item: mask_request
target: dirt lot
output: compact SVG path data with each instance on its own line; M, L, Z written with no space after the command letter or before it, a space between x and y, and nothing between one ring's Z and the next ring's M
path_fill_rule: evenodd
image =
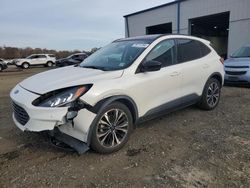
M43 135L32 133L23 133L12 123L9 91L19 82L30 75L47 70L43 68L33 68L29 70L17 71L13 68L0 74L0 187L220 187L250 187L250 89L245 88L223 87L221 102L216 110L208 112L199 110L195 107L191 107L142 124L135 130L126 146L118 152L110 155L100 155L90 151L86 154L79 156L75 153L65 151L51 146L48 139Z

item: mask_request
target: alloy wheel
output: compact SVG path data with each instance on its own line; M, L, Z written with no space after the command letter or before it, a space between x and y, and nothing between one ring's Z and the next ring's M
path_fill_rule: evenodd
M119 109L111 109L103 114L98 123L97 128L97 136L99 143L103 146L107 148L113 148L121 144L126 137L128 133L129 123L128 118L126 114L123 110Z
M220 89L217 83L216 82L212 82L209 86L208 88L207 95L207 104L211 107L212 107L216 106L219 100L220 94Z
M49 61L47 64L48 67L51 67L52 65L51 61L50 63Z
M28 67L29 69L29 64L28 63L24 63L23 66L23 68L27 69Z

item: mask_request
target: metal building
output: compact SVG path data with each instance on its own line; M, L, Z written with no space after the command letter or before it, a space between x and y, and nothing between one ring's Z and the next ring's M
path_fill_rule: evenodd
M192 35L210 40L217 51L220 55L225 57L243 45L250 44L250 0L179 0L172 2L124 16L125 20L125 31L126 37L129 37L148 34L153 34L176 33Z

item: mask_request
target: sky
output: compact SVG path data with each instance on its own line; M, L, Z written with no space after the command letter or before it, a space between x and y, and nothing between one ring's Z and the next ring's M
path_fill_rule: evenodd
M125 37L125 32L124 15L156 6L172 1L173 0L0 0L0 46L4 46L42 48L61 50L88 50L94 47L101 47L111 42L116 39Z

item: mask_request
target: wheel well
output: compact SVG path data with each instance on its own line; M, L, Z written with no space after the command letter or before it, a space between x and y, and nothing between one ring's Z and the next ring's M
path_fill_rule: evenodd
M94 106L89 108L92 112L97 113L98 113L99 110L105 106L110 104L114 102L119 102L125 105L130 111L133 119L133 123L135 123L138 118L138 114L137 107L135 103L130 97L124 96L115 96L113 97L107 98L100 101L95 105Z
M137 118L137 113L135 108L131 101L130 101L126 99L118 99L113 102L117 101L120 102L125 105L127 106L130 111L133 118L133 122L134 124Z
M46 64L50 62L51 63L53 64L53 61L47 61Z
M23 62L22 65L26 63L30 65L28 62Z
M215 74L210 77L211 78L217 79L220 83L222 88L222 78L220 74Z

